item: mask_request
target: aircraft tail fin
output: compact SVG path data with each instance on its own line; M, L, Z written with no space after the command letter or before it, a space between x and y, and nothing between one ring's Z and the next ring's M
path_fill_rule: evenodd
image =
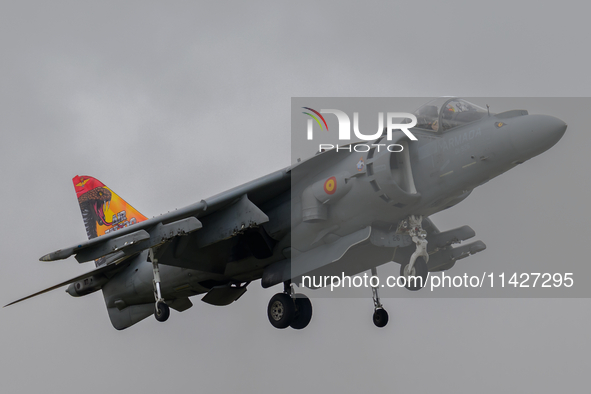
M77 176L72 179L77 196L88 238L91 239L117 230L142 221L147 220L147 218L130 205L112 190L95 178L88 176Z

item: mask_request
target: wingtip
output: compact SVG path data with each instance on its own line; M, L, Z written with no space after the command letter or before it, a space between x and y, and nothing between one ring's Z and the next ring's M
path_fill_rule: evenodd
M51 261L62 260L67 258L74 254L74 247L64 249L60 249L54 252L49 253L39 258L41 259L38 260L46 262ZM76 247L78 248L82 247L80 245Z
M51 258L51 254L46 254L39 258L39 261L43 261L45 262L53 260Z
M61 251L62 250L58 250L58 251L50 253L47 254L39 258L39 261L45 262L49 262L61 259L61 256L59 255Z

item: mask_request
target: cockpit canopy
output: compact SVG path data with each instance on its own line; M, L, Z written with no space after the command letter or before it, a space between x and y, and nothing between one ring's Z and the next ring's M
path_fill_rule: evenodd
M418 108L414 113L417 118L417 123L416 128L437 132L446 131L478 120L487 115L487 110L480 107L463 99L446 97L435 99Z

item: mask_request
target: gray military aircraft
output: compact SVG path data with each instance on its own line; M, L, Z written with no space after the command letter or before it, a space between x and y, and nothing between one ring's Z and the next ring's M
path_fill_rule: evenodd
M97 179L86 176L76 176L73 180L89 240L45 255L40 261L54 261L74 256L79 263L95 260L96 269L14 302L7 306L66 285L68 294L78 297L102 290L111 322L120 331L153 314L161 323L169 318L171 308L181 313L192 306L191 296L204 294L202 301L215 305L227 305L239 299L252 281L260 279L264 289L282 283L285 289L272 297L268 305L268 319L274 327L301 329L307 326L312 316L312 305L306 296L295 293L293 285L304 276L320 276L338 273L353 275L369 270L376 276L376 266L394 261L400 264L400 274L409 280L405 286L410 290L420 290L429 272L448 270L459 260L487 248L479 241L453 247L476 234L468 225L441 233L427 217L461 202L478 186L552 147L564 134L567 126L562 120L546 115L530 115L525 109L493 114L461 98L440 98L427 103L414 113L417 123L411 130L418 141L411 141L403 131L395 131L389 143L404 147L400 153L379 148L386 132L362 154L352 149L329 149L301 162L181 209L150 219L145 217ZM385 326L389 318L374 287L374 323L379 327Z

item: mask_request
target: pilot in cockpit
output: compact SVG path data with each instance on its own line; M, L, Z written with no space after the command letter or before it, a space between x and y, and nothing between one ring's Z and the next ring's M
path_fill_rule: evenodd
M428 105L421 109L417 117L417 127L424 129L436 131L436 133L439 129L438 120L438 111L436 106L432 105Z
M443 130L446 130L454 127L455 123L454 125L453 119L455 114L455 110L452 106L448 104L442 111L442 122Z

